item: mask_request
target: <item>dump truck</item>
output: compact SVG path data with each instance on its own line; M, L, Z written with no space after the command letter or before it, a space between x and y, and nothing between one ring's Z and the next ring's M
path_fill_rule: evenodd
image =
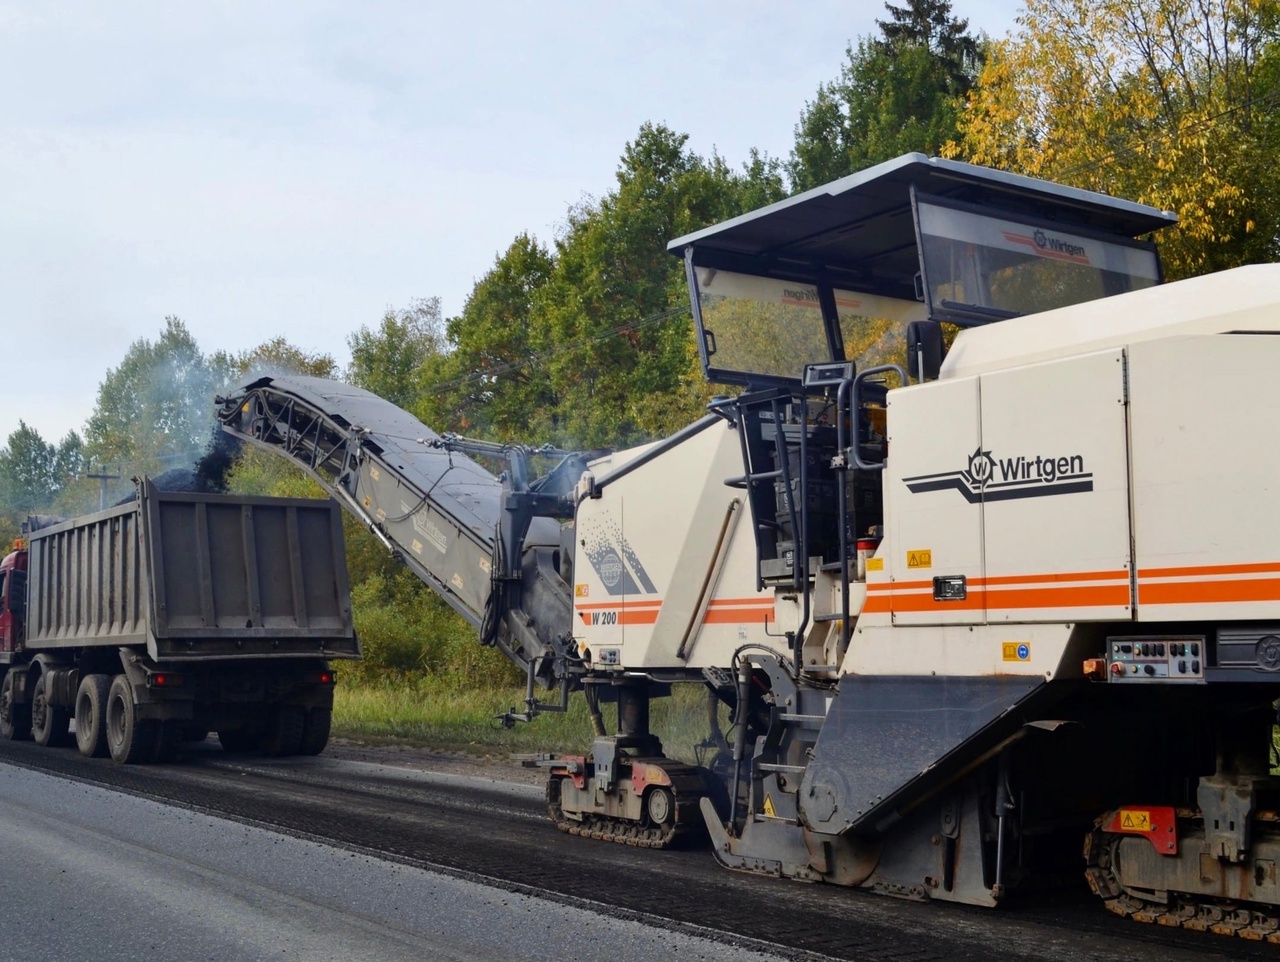
M334 686L333 660L359 657L347 582L340 510L330 501L229 496L163 491L143 477L131 501L82 518L28 523L25 537L0 563L0 738L33 740L45 747L75 743L84 756L109 756L120 764L155 761L171 757L184 741L203 740L214 730L227 751L260 749L272 755L319 754L328 742Z
M739 871L858 887L901 898L997 906L1021 888L1064 877L1089 886L1112 912L1145 921L1280 942L1280 785L1271 759L1280 684L1280 515L1273 506L1280 451L1261 427L1280 420L1280 398L1269 384L1280 362L1280 265L1259 265L1166 284L1153 235L1177 219L1148 205L965 163L910 154L670 242L669 253L683 260L697 345L706 379L726 387L703 418L665 440L600 457L437 435L406 413L354 387L308 378L259 378L224 400L218 415L226 431L299 463L528 674L524 719L565 704L573 691L617 705L617 731L598 730L590 755L548 759L548 813L565 832L659 848L700 820L722 865ZM679 683L701 684L732 713L717 756L702 767L669 760L649 728L649 702ZM509 464L497 477L470 458L498 454ZM540 701L536 685L558 690L559 700Z

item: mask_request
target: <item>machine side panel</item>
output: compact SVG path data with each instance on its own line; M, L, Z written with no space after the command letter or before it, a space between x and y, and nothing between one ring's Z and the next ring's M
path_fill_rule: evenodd
M902 389L889 393L888 424L891 451L884 479L886 538L878 553L885 568L868 573L867 613L891 612L894 626L981 624L985 619L983 575L981 478L972 475L974 463L982 466L979 379L971 378Z
M1280 421L1280 396L1273 381L1280 366L1280 337L1266 334L1232 334L1187 337L1137 344L1130 349L1130 368L1134 503L1139 621L1276 619L1280 617L1280 452L1270 433Z
M981 376L982 452L990 478L982 489L986 609L989 622L1040 622L1131 619L1129 499L1123 352L1118 349ZM959 497L952 496L955 511L966 508Z
M580 650L588 648L597 667L625 666L629 669L690 669L731 664L733 651L747 640L767 642L766 628L777 634L773 593L756 590L755 544L749 528L752 521L742 490L725 485L727 479L741 473L740 446L736 432L727 423L699 433L639 470L605 487L599 498L581 501L577 515L578 556L576 561L574 636ZM591 465L598 472L604 461Z

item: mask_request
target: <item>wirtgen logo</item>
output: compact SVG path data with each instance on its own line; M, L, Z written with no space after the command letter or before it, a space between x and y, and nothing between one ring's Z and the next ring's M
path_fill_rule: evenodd
M955 489L970 503L988 502L1088 492L1093 490L1092 473L1086 471L1083 455L994 457L991 451L979 447L969 456L966 469L905 478L904 483L913 494Z
M1050 235L1038 228L1030 235L1007 231L1003 232L1006 240L1029 248L1040 256L1085 265L1091 264L1087 249L1081 244Z
M584 555L599 576L608 595L632 595L656 593L657 589L642 563L614 520L607 516L592 523L584 522L580 527L579 532Z

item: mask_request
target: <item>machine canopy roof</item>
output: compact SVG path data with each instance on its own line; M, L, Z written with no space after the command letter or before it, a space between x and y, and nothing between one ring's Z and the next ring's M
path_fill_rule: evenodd
M1148 206L1007 172L911 153L670 242L668 251L680 257L691 247L694 264L795 281L816 282L825 279L837 287L916 300L915 276L921 269L911 192L995 215L1076 234L1130 239L1176 222L1175 215Z

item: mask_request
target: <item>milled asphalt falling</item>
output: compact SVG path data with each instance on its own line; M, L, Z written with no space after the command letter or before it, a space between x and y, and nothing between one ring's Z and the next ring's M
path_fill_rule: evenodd
M5 920L0 959L177 962L283 960L347 960L473 962L496 960L685 960L758 962L777 957L476 883L29 770L0 764L0 918Z

